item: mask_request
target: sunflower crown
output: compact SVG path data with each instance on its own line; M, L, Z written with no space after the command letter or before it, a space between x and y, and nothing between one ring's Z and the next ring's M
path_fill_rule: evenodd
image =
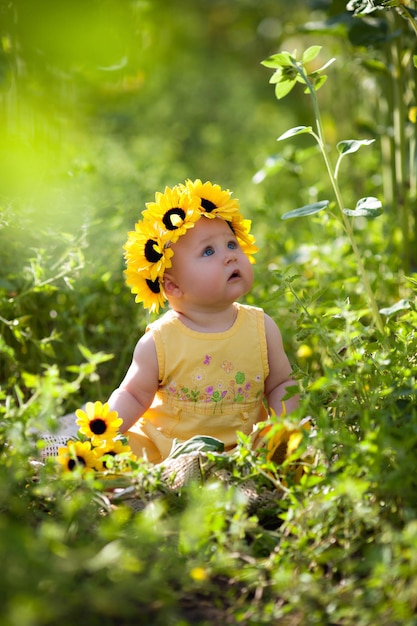
M203 183L200 179L194 181L188 180L172 188L166 187L164 193L156 192L155 201L146 203L146 208L142 213L142 219L135 224L135 230L128 233L128 239L124 246L126 266L125 275L127 284L135 296L136 302L142 302L144 307L155 313L166 303L166 297L163 286L164 271L172 266L173 249L169 245L174 243L191 228L202 216L213 219L220 218L229 223L243 251L252 263L255 263L253 256L258 250L254 237L250 233L251 221L243 218L239 211L239 203L237 199L232 199L230 190L222 190L219 185L208 182Z

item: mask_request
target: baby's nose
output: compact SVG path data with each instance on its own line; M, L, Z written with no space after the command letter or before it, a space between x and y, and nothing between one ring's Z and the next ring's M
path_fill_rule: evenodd
M237 256L236 251L235 249L229 249L226 251L225 258L225 263L227 264L231 262L236 260Z

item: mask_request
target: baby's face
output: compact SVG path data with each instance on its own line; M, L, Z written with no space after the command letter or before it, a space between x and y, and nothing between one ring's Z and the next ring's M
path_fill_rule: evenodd
M174 254L172 258L172 267L169 272L183 294L184 302L188 300L199 305L205 305L209 308L227 306L249 291L253 282L253 270L248 258L242 250L230 226L223 220L219 218L208 218L203 216L196 222L195 226L179 239L172 247Z

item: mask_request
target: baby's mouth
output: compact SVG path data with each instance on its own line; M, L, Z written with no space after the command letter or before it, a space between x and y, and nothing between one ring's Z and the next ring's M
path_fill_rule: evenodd
M228 280L234 280L232 279L240 278L240 274L239 270L234 270L230 276Z

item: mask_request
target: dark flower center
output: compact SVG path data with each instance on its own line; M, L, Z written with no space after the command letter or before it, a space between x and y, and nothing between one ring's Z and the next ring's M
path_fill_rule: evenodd
M107 426L105 421L103 419L99 418L94 418L96 419L91 420L90 425L89 423L90 429L95 435L99 435L103 434L106 430Z
M76 455L76 460L72 459L71 458L68 462L68 468L71 472L72 471L79 465L86 466L86 463L84 458L80 456Z
M156 281L149 280L151 279L146 279L146 281L147 285L152 292L152 293L157 294L159 294L161 290L160 287L159 279L154 280Z
M273 454L271 459L275 464L280 465L285 461L287 450L288 445L288 441L282 441L277 447Z
M155 250L155 246L157 246L158 242L152 239L148 239L146 243L144 248L145 256L146 260L152 263L155 263L161 259L163 255Z
M215 204L209 200L204 198L201 198L201 205L204 209L205 211L209 213L216 209L217 208L216 204Z
M104 454L114 457L116 456L116 453L113 451L108 451ZM108 468L106 461L107 460L103 460L103 464L104 468Z
M183 221L186 215L183 209L179 207L175 207L168 210L164 215L162 220L165 226L169 230L176 230L179 226L172 222L172 216L177 216Z

